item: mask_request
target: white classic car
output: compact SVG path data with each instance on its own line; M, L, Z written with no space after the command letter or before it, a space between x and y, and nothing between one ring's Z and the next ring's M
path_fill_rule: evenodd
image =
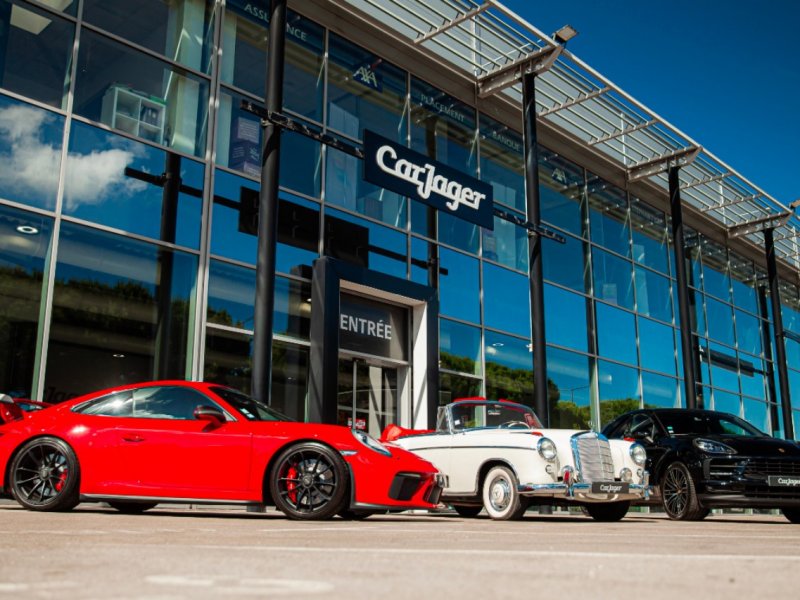
M493 520L519 519L530 504L582 506L597 521L617 521L624 517L632 500L646 499L650 494L649 476L645 468L646 454L643 445L623 440L609 440L597 432L543 428L533 410L526 406L502 400L463 399L440 408L435 431L406 430L390 424L383 433L382 441L396 444L432 462L448 478L441 498L462 516L476 516L483 508Z

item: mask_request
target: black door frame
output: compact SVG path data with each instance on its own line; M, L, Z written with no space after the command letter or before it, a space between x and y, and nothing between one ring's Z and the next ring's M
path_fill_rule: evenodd
M312 309L311 313L309 395L307 413L309 421L336 424L337 412L340 295L343 281L402 297L426 305L425 318L426 340L426 371L424 379L426 403L427 427L435 423L438 406L439 390L438 355L439 346L438 323L439 306L438 293L434 288L368 269L329 257L322 257L312 262ZM409 363L412 369L419 369L422 365L414 365L412 348ZM412 318L412 346L415 338Z

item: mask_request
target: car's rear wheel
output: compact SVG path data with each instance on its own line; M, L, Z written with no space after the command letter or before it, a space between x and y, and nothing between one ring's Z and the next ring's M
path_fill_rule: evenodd
M686 466L680 462L674 462L668 466L662 478L661 487L662 501L665 511L670 518L676 520L698 521L704 519L709 511L700 504L696 492L695 486L690 473Z
M588 513L595 521L604 522L617 522L624 518L628 511L631 503L629 501L597 504L586 504L584 507Z
M109 501L108 504L113 508L122 513L129 514L140 514L158 505L154 502L115 501Z
M515 475L511 469L505 466L496 466L491 468L484 479L482 490L483 506L491 518L497 520L516 520L521 518L528 506L528 499L521 496L518 491L518 483Z
M466 518L472 518L477 517L482 510L483 510L483 506L479 505L467 505L455 504L451 506L457 513L460 516Z
M800 508L785 508L781 509L784 516L792 523L796 524L800 524Z
M63 511L73 509L79 502L79 465L73 450L62 440L51 437L42 437L30 441L21 448L14 458L10 470L10 486L12 494L19 504L28 509L39 511Z
M318 520L331 518L344 509L348 487L347 471L343 460L334 450L322 444L314 442L307 442L294 445L286 449L278 456L269 478L271 496L277 508L293 519Z

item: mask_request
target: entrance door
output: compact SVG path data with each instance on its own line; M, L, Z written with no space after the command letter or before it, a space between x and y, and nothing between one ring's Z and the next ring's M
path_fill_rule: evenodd
M402 382L406 367L386 364L358 357L340 356L338 374L337 417L338 424L364 431L375 437L379 437L384 428L391 423L398 423L400 398L403 386L398 384Z

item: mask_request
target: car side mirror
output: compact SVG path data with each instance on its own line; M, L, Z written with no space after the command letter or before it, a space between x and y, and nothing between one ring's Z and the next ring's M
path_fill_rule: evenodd
M211 406L200 405L196 407L193 413L194 418L198 420L205 421L215 426L222 426L226 421L226 417L222 410Z

